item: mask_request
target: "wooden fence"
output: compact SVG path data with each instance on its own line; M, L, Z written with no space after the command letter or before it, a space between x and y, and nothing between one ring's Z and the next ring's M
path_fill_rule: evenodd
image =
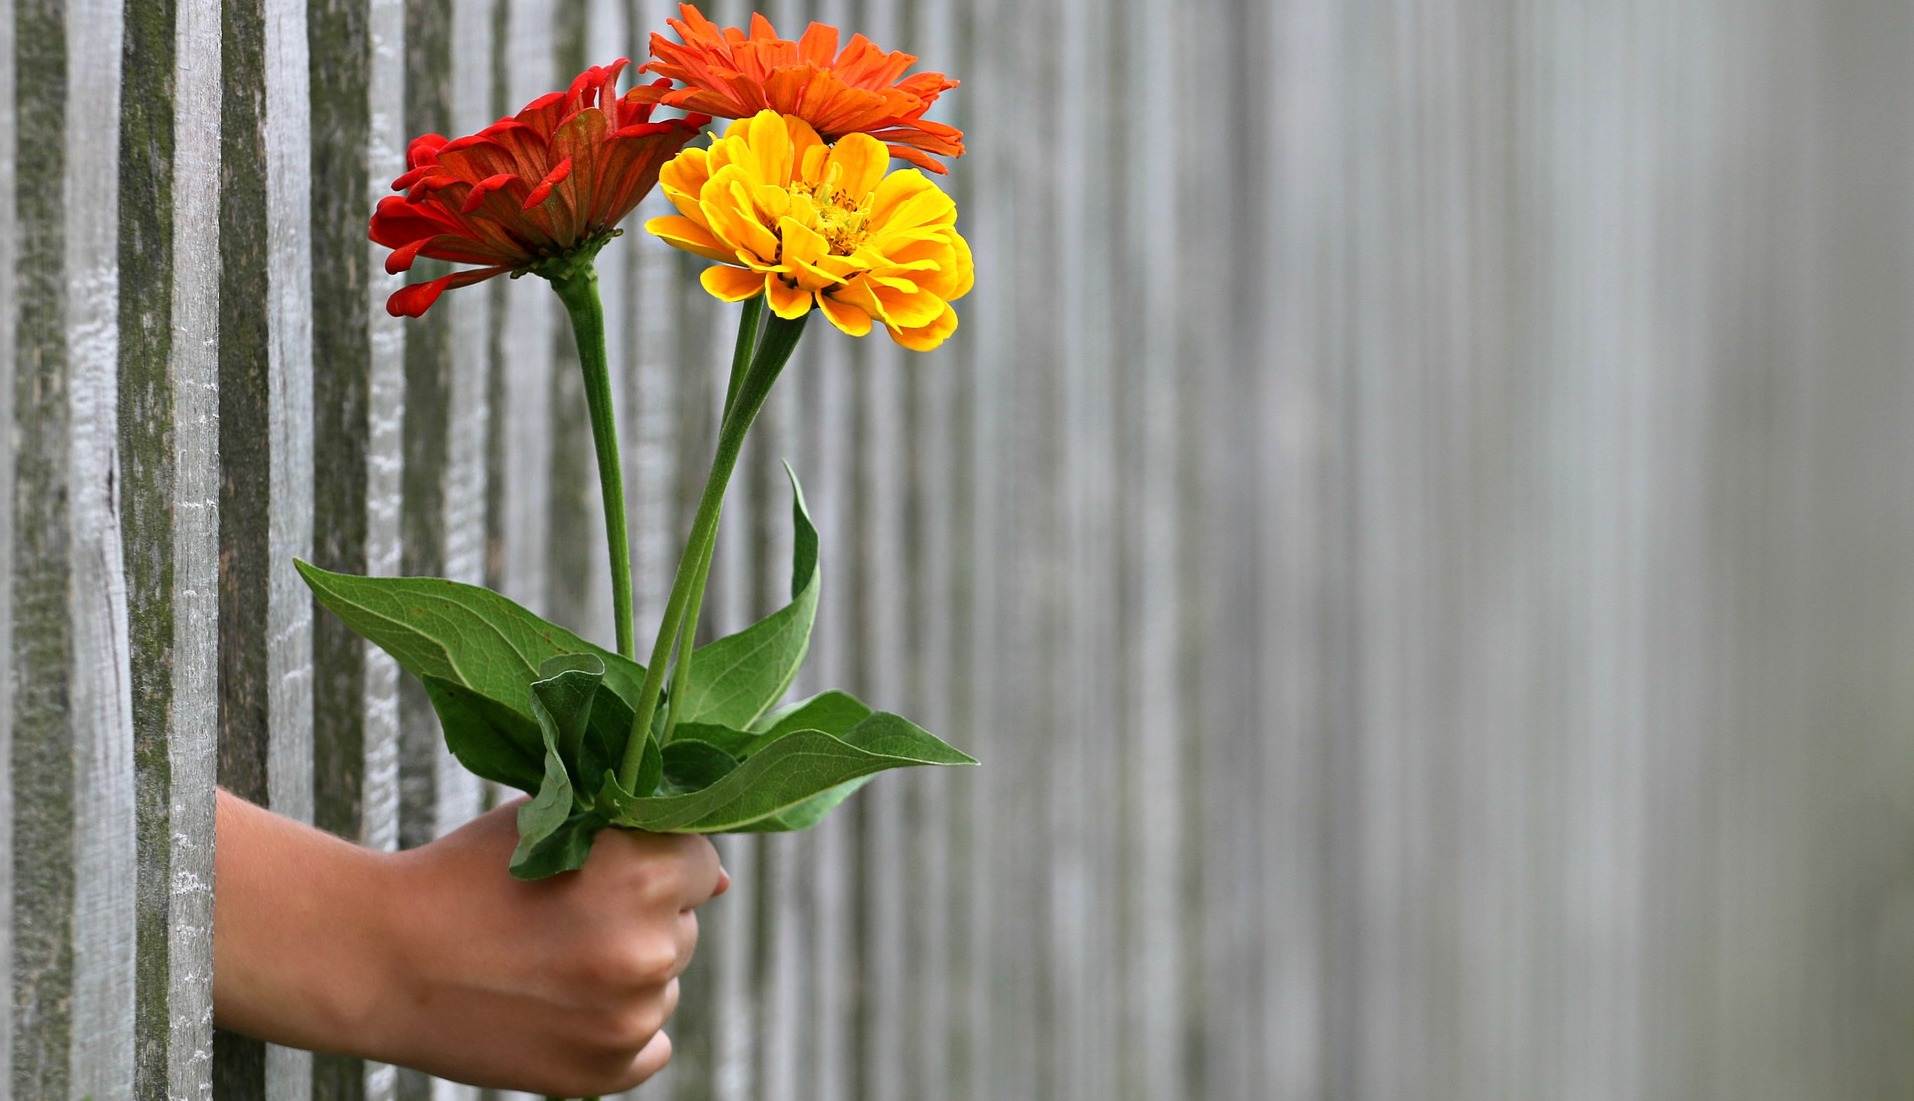
M964 775L887 775L812 834L724 842L736 889L708 909L667 1075L639 1097L784 1101L1892 1098L1914 1096L1914 186L1914 10L1895 0L770 0L783 30L814 17L863 31L965 81L945 102L972 149L950 175L980 272L957 338L929 357L818 331L746 457L712 585L719 628L745 623L783 584L780 456L805 477L824 538L825 604L804 689L839 684L913 716L986 762ZM424 695L312 605L289 563L479 580L598 638L611 634L583 396L552 296L532 279L453 294L421 322L394 322L365 218L416 132L468 133L600 60L637 55L671 8L658 0L0 0L0 422L10 427L0 514L0 880L2 1082L16 1099L472 1097L472 1090L212 1033L209 999L213 784L380 848L422 843L484 808L490 795L444 754ZM656 614L700 473L727 334L684 258L633 232L603 257L644 620Z

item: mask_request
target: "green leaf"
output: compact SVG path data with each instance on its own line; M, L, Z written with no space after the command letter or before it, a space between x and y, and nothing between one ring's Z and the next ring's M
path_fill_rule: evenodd
M475 774L530 792L541 786L543 752L527 691L547 661L568 655L591 655L603 663L603 682L623 705L627 726L645 674L641 666L540 618L494 591L441 579L369 577L332 573L298 560L294 564L320 601L360 634L389 653L427 687L452 753ZM617 760L628 732L612 730L614 708L590 728L586 758Z
M523 880L534 880L581 868L588 858L595 835L610 823L601 815L581 812L569 816L553 831L536 842L529 842L523 836L511 859L509 870L514 877Z
M714 641L694 651L688 683L681 687L679 731L687 722L745 729L784 697L807 653L818 602L818 535L810 519L797 478L786 463L793 490L794 555L790 603L739 632Z
M658 789L661 794L679 794L703 789L716 782L739 765L737 758L715 745L701 740L679 737L662 749L663 785Z
M794 703L767 716L755 726L758 743L766 744L796 730L811 729L842 736L873 713L873 709L847 692L830 690Z
M873 713L872 709L848 693L832 690L784 707L764 717L749 730L740 730L708 723L680 724L677 740L698 740L717 746L735 758L744 759L790 733L800 730L816 730L841 737Z
M542 664L548 676L531 684L528 704L538 724L545 749L543 779L534 798L520 807L517 818L521 838L510 862L511 873L520 878L536 878L580 867L589 852L592 834L605 823L578 794L567 762L577 762L604 673L603 663L592 654L562 655Z
M633 799L617 811L616 824L659 832L720 832L737 830L786 812L841 785L887 769L910 766L976 764L974 760L899 716L877 711L840 737L817 730L795 730L772 742L707 788L686 794Z
M875 777L874 774L861 777L825 791L786 810L738 828L735 832L748 833L788 832L808 829Z
M447 743L454 756L473 774L529 793L537 790L541 784L544 749L537 723L520 711L451 681L430 675L420 678L447 734Z

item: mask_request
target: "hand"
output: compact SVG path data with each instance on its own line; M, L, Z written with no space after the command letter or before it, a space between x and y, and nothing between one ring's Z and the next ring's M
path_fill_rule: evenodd
M215 1012L221 1026L282 1043L396 1063L472 1084L573 1097L626 1090L659 1071L671 1055L663 1027L678 999L678 976L689 962L698 936L694 908L729 887L712 845L703 838L605 830L582 870L526 884L505 871L516 838L515 805L496 809L433 844L400 854L373 854L221 794L216 899Z

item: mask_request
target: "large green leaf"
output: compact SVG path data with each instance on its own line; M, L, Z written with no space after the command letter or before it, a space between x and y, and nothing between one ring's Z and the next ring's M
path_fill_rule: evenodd
M695 649L687 683L680 687L680 724L695 723L745 729L779 701L789 689L807 653L818 602L818 535L809 517L798 480L787 464L785 470L792 483L794 539L791 602L745 629Z
M899 716L876 711L840 737L817 730L793 730L758 751L707 788L682 795L631 798L615 808L616 824L653 831L710 833L739 830L784 813L849 782L887 769L920 765L973 765L976 761Z
M330 572L296 559L295 566L321 602L356 631L392 655L405 670L422 679L428 675L464 687L527 715L525 691L544 662L558 655L588 653L599 657L605 665L604 681L630 705L636 704L644 675L644 667L542 619L516 603L488 589L437 578L368 577Z
M793 832L810 828L854 793L875 778L874 774L860 777L825 791L781 812L739 827L735 832L750 833Z
M365 577L328 572L301 561L294 563L319 600L357 632L382 648L423 683L438 713L450 750L473 773L531 793L542 784L544 750L527 691L549 661L584 655L602 663L603 681L622 710L624 727L617 726L618 707L601 705L577 752L564 755L565 762L589 776L621 755L644 674L643 667L540 618L494 591L441 579Z
M431 675L420 678L441 720L449 749L466 768L478 776L527 792L537 791L541 783L545 751L538 724L524 713L523 708L513 708L455 682Z

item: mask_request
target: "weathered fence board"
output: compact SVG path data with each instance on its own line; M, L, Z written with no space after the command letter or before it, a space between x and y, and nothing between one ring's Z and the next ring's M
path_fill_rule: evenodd
M634 1096L764 1101L1391 1098L1905 1097L1914 1086L1914 676L1914 314L1913 16L1900 3L1214 0L765 0L786 34L813 17L862 31L964 81L937 106L971 147L948 178L980 271L957 338L927 357L814 325L746 451L721 531L704 632L734 630L784 598L791 545L782 458L802 477L822 538L824 602L800 694L838 685L917 718L986 761L973 772L886 776L810 834L723 839L733 891L706 910L667 1073ZM0 598L1 1092L17 1098L468 1099L480 1092L353 1060L276 1049L210 1030L212 783L381 850L428 842L501 798L455 766L422 691L311 604L289 563L479 580L598 639L611 635L600 505L570 330L540 280L494 281L402 323L364 221L419 132L466 133L618 55L640 60L673 0L0 0ZM642 639L661 609L704 471L736 318L695 286L699 263L645 236L653 195L602 258ZM741 24L747 0L715 0L712 17Z

